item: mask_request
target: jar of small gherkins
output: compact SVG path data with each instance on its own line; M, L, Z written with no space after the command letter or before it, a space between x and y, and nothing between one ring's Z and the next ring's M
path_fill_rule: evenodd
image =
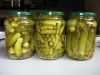
M90 59L93 55L95 48L95 41L96 31L97 23L95 19L96 14L92 12L72 12L70 15L70 16L66 23L66 53L70 58L80 60L85 60Z
M32 14L31 12L15 11L10 11L7 13L8 17L9 18L5 19L4 23L5 25L6 41L6 45L8 56L9 58L14 59L23 59L28 58L32 56L34 52L34 42L33 35L34 31L33 33L33 28L34 22L32 18L31 19Z
M64 35L63 33L65 25L65 22L63 18L64 14L63 12L55 11L41 11L39 12L38 13L38 19L36 25L37 23L36 28L36 47L35 45L36 49L36 54L41 58L50 60L55 59L61 58L64 54Z

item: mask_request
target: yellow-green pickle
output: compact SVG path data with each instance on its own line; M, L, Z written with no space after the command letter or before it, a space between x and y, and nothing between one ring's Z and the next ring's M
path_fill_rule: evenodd
M36 53L40 58L45 59L49 59L47 60L53 59L57 59L63 56L64 54L64 36L63 32L65 25L65 21L63 19L64 14L63 12L51 11L41 11L43 12L39 12L38 15L39 17L36 23Z
M78 60L87 60L91 58L92 58L95 48L95 39L96 31L97 23L95 19L96 14L92 12L72 12L70 15L70 16L66 23L66 53L70 58Z
M7 13L9 17L6 19L5 19L4 23L5 27L6 39L6 47L8 55L9 58L14 59L23 59L31 57L34 53L34 45L33 32L34 34L33 28L34 22L31 17L32 15L32 13L31 12L15 11L10 11Z

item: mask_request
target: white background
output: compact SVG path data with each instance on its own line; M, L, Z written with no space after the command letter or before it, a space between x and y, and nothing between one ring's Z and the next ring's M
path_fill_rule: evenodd
M0 75L100 75L100 43L97 45L96 46L95 52L93 58L89 60L85 61L80 61L69 59L66 55L62 58L57 60L45 60L39 59L36 55L28 59L22 60L14 60L10 59L6 56L6 52L5 45L4 41L0 41Z

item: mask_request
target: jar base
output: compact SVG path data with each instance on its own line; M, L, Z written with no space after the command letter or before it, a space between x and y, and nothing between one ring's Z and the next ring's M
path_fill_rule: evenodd
M84 57L86 56L80 57L74 57L67 55L65 56L67 56L71 59L75 60L82 61L90 60L93 56L93 55L89 57Z
M32 54L26 57L24 56L18 58L14 55L8 55L8 58L15 60L20 60L27 59L33 56L34 56L35 53Z
M65 55L63 54L58 55L60 56L54 56L56 57L52 56L48 56L50 57L43 56L39 54L35 54L41 59L48 60L56 60L61 58Z

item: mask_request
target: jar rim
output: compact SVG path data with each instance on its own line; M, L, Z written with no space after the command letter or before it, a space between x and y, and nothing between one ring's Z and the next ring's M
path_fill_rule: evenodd
M12 16L31 16L32 14L32 12L24 11L9 11L8 10L7 15Z
M36 14L40 16L50 15L59 16L63 16L64 14L64 12L60 11L40 11Z
M73 16L96 16L96 13L92 12L71 12L70 15Z

